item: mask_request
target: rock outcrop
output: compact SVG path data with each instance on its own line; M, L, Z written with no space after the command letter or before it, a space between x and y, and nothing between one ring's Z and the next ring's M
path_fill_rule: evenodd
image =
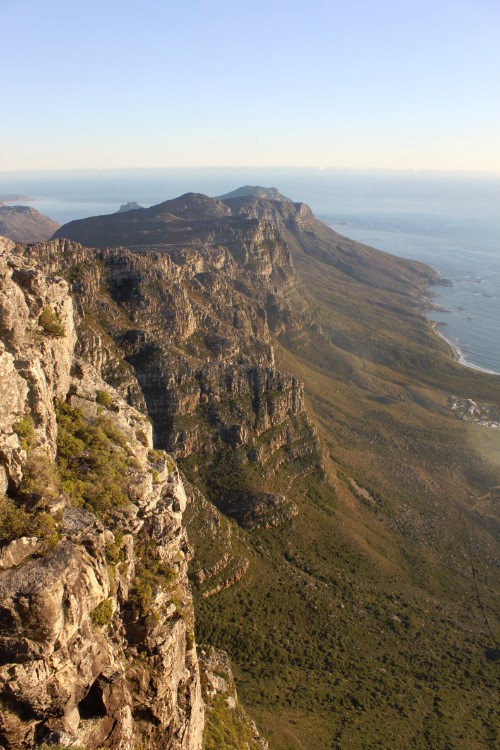
M10 482L18 482L22 474L21 465L27 454L21 445L22 440L15 428L19 421L28 418L33 422L33 440L53 458L55 457L57 428L53 401L65 396L69 389L71 367L76 339L73 315L73 304L65 281L48 277L23 258L21 252L15 252L14 243L3 239L0 244L0 488L6 489Z
M268 750L268 742L260 735L256 726L245 711L239 702L230 663L226 652L207 646L200 646L198 650L200 664L203 695L206 707L206 713L205 746L206 750L219 750L230 747L236 750ZM221 722L221 715L225 720Z
M143 208L141 205L136 202L130 202L130 201L126 203L121 205L118 211L120 212L124 212L137 209Z
M9 750L26 750L44 742L83 746L88 750L100 747L200 750L204 715L194 637L193 608L187 576L188 561L191 554L182 520L187 498L176 465L163 451L153 451L150 422L101 379L92 366L74 355L76 341L72 303L66 282L26 257L7 240L0 245L0 311L1 329L0 456L2 488L9 496L1 499L0 616L0 744Z

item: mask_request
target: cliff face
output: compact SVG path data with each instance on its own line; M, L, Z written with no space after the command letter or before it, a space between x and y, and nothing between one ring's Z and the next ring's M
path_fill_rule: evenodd
M52 399L64 397L69 387L71 366L76 338L73 317L73 304L63 279L50 280L23 259L21 253L13 254L14 243L2 238L0 242L0 282L1 286L0 305L0 364L2 377L0 383L0 462L0 487L4 492L9 481L20 481L22 455L19 438L11 426L25 414L32 414L36 443L55 458L57 429ZM57 327L56 336L47 331L51 323Z
M238 457L244 474L258 473L258 483L241 481L239 487L217 492L218 506L245 525L278 525L295 512L295 506L269 486L269 481L286 461L302 472L312 470L319 462L317 441L305 412L303 386L297 378L284 374L275 366L273 340L280 332L307 329L309 322L290 302L296 288L295 269L277 217L281 205L260 201L263 217L250 215L235 213L224 202L191 195L152 208L135 229L126 221L128 242L133 246L152 228L159 233L158 215L163 217L160 247L88 249L65 239L34 246L29 253L73 280L72 289L81 315L80 346L86 357L98 364L94 351L106 349L110 355L99 371L108 380L119 374L117 386L132 404L136 396L132 380L136 377L154 425L156 443L177 458L190 462L183 470L202 465L212 479L221 475L220 456ZM108 363L121 356L120 373L108 372ZM179 244L171 245L172 225L184 225L176 236ZM85 235L94 225L94 219L77 224ZM211 240L193 242L193 229ZM63 231L72 234L74 222ZM214 225L226 217L231 223ZM297 214L293 203L287 211ZM108 217L115 224L116 216Z
M187 498L175 464L163 451L152 452L150 423L106 384L89 364L75 356L76 341L72 302L65 282L15 251L12 243L3 241L0 250L1 389L0 396L0 454L2 493L1 501L0 596L0 743L8 749L29 748L44 741L95 748L105 746L128 750L136 747L196 750L202 746L203 708L193 630L193 611L186 571L190 553L182 520ZM52 463L58 447L57 469Z

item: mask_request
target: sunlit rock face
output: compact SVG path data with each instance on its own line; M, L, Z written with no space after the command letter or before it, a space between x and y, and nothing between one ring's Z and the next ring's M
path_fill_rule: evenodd
M11 533L0 545L0 744L9 750L24 750L44 741L88 748L108 747L129 750L136 747L193 750L201 749L204 715L193 632L194 618L186 568L191 554L182 520L187 498L175 462L163 452L153 452L151 423L100 377L93 364L75 355L74 310L67 283L51 268L3 239L0 246L0 457L2 492L10 494L1 507L10 509L3 533ZM106 429L112 455L120 456L126 472L126 495L119 505L97 515L89 509L75 506L71 487L51 475L50 494L40 473L39 486L26 488L36 465L46 470L56 455L58 431L57 412L60 404L79 421L81 448L73 460L83 466L92 459L92 444L85 446L81 438L86 429L94 438ZM28 537L14 527L12 517L32 532ZM96 362L109 361L95 351ZM39 520L51 523L48 533Z

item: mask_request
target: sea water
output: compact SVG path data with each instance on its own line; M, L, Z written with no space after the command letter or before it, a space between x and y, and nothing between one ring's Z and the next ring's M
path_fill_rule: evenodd
M123 202L133 201L149 206L191 191L219 195L246 184L274 186L294 200L308 203L316 215L341 234L399 256L421 261L434 267L451 285L434 288L436 308L429 315L466 364L500 374L500 177L463 174L272 168L211 169L85 170L73 171L0 173L0 194L25 194L36 200L22 201L61 223L78 218L115 212Z

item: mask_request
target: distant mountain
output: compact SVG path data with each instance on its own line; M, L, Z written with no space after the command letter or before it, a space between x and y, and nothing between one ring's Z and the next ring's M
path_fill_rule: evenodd
M15 206L0 206L0 235L4 236L16 242L33 242L48 240L59 227L57 222L49 218L32 208L27 206L17 205Z
M278 234L283 255L279 264L287 278L292 268L284 256L294 252L300 246L299 257L313 255L351 277L380 288L387 288L393 283L399 286L401 280L429 279L429 269L412 261L404 260L359 244L339 235L316 218L305 203L295 203L288 199L276 200L241 194L250 191L271 191L273 195L282 195L274 188L252 188L248 186L234 191L227 198L219 199L196 193L189 193L147 208L75 220L60 227L52 237L70 239L89 247L125 247L144 250L153 248L188 247L201 243L213 246L226 246L241 263L261 265L260 261L246 245L251 237L258 237L258 242ZM272 272L277 273L276 258Z
M9 202L30 201L34 199L26 195L22 194L0 194L0 202Z
M292 202L291 199L281 194L278 189L273 187L267 188L260 186L251 186L247 185L239 188L226 194L216 197L221 200L226 200L236 198L252 197L267 200L274 200L284 202Z
M85 245L97 247L116 246L150 246L174 244L190 242L195 238L200 239L200 234L211 232L215 229L214 223L219 226L221 219L231 216L231 209L220 201L195 193L188 193L177 198L150 207L98 216L72 221L60 227L54 235L54 239L63 237L73 239Z
M122 204L119 209L118 212L119 213L127 212L128 211L143 208L141 205L136 202L127 202L126 204Z

